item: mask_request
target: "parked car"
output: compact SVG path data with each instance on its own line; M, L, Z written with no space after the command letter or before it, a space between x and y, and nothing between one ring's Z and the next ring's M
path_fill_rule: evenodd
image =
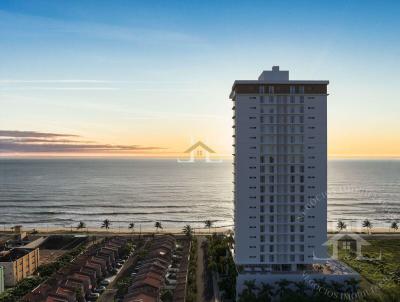
M106 287L104 286L99 286L99 287L94 289L94 292L97 293L103 293L106 289Z
M100 294L98 293L91 293L87 295L87 299L91 301L96 301L100 296Z
M177 277L175 273L167 273L165 278L167 282L167 284L169 284L173 285L177 283Z
M100 280L100 285L104 286L108 286L110 284L110 280L106 279L105 279L101 281Z
M168 272L171 273L175 273L179 272L179 268L174 268L170 267L172 268L168 268Z

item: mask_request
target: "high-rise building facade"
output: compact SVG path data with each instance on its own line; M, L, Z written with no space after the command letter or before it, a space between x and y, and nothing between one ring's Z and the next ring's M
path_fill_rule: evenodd
M235 243L234 256L236 264L243 270L253 272L291 272L303 270L314 263L316 258L326 257L326 248L322 245L327 239L327 91L328 81L289 80L289 71L280 71L278 66L274 66L271 71L263 71L257 80L239 80L234 82L230 96L233 102L234 140L234 222Z

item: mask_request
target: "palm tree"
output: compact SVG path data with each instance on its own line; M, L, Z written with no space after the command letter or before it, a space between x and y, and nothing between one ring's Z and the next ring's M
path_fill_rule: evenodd
M399 228L397 222L393 222L392 221L391 226L390 228L394 230L395 233L398 229Z
M278 285L279 289L278 288L279 296L282 297L284 295L289 293L290 292L289 288L288 288L291 283L292 282L285 279L283 279L275 283Z
M107 231L110 227L111 223L109 219L105 219L102 223L101 228L105 228Z
M131 222L128 227L131 231L131 240L133 240L133 235L135 227L135 223Z
M351 279L347 280L346 279L345 284L348 286L352 293L358 292L357 291L359 285L359 281L353 278Z
M86 224L82 221L80 221L77 227L78 231L80 229L86 228Z
M228 245L229 248L232 249L234 244L235 243L234 238L232 234L229 234L226 238L225 236L225 240Z
M367 228L368 232L368 234L370 234L372 227L372 223L367 219L363 221L362 227Z
M210 232L210 230L213 224L214 223L210 220L206 220L204 223L206 228L210 229L209 230L209 234Z
M343 221L339 220L337 224L337 228L339 232L342 231L342 230L347 228L347 226Z
M268 302L266 301L271 301L273 296L274 296L274 287L271 285L267 283L262 283L259 291L257 297L259 301L263 301Z
M161 222L155 222L154 226L156 229L157 234L159 229L163 229Z
M256 290L258 289L256 285L255 284L255 280L245 280L244 283L245 288L239 296L239 301L244 301L248 302L257 301L257 297L255 293Z
M185 225L183 229L182 228L182 232L188 237L191 238L192 236L193 231L191 226L189 225Z
M305 281L301 281L299 282L294 283L295 287L296 285L296 293L301 294L299 295L303 295L305 294L308 287Z

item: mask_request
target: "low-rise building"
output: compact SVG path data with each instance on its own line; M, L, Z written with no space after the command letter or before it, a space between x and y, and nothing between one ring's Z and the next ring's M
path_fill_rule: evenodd
M14 248L8 251L4 251L0 253L0 264L4 269L4 282L5 286L15 286L16 283L33 274L37 269L39 265L39 249Z

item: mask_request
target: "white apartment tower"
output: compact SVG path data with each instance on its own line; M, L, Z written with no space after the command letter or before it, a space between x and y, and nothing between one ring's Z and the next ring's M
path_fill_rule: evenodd
M282 274L305 270L313 264L316 258L326 258L326 248L322 245L327 239L327 89L328 81L289 80L289 72L279 70L279 66L274 66L271 71L263 71L257 80L238 80L234 82L230 96L233 102L234 140L234 226L235 239L234 258L239 270L251 274Z

